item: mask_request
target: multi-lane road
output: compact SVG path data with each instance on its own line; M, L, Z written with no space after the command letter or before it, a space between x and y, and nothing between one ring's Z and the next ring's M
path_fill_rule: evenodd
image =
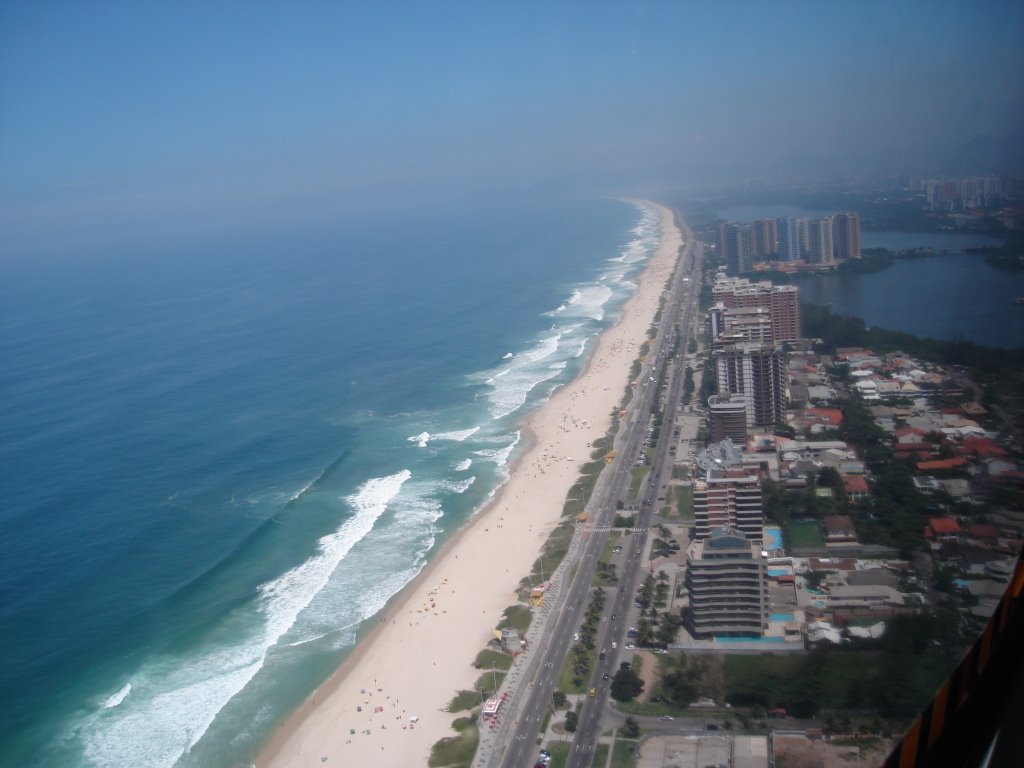
M683 227L685 246L672 280L659 324L639 379L647 384L638 387L615 441L616 458L602 474L587 508L593 529L585 533L567 568L564 588L559 590L540 636L515 690L511 691L496 742L486 755L478 754L473 765L518 768L535 764L536 740L551 703L551 696L585 609L592 580L608 534L606 528L615 512L616 502L627 498L633 465L642 448L655 398L665 397L664 420L648 483L642 491L637 526L640 530L634 536L619 573L621 587L612 594L598 633L598 648L611 651L613 641L621 646L625 630L624 618L631 604L646 542L646 531L656 506L665 472L671 473L672 458L668 450L683 377L681 366L671 366L667 391L663 394L656 385L678 337L681 350L686 348L699 294L699 244L694 244L690 231ZM591 684L599 693L586 701L574 739L569 765L583 768L590 765L608 690L605 675L611 676L617 667L617 654L610 652L596 663Z

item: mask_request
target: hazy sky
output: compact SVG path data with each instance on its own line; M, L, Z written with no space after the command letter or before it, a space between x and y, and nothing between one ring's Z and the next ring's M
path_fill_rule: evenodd
M948 161L950 150L980 136L1019 134L1024 123L1024 3L1016 2L603 2L339 2L207 2L10 2L0 8L0 244L5 252L64 235L83 238L112 227L151 227L171 221L277 215L396 192L517 188L566 182L637 187L782 174L790 177L878 171L927 171Z

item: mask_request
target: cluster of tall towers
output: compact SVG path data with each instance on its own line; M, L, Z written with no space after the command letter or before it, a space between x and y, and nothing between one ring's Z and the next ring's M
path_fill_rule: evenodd
M859 214L846 212L817 218L798 218L762 219L748 223L726 222L719 226L718 251L725 263L729 275L739 275L751 272L756 261L804 262L812 265L825 267L852 258L861 258Z

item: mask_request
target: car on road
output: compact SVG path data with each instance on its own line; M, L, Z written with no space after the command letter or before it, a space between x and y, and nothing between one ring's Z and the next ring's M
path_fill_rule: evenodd
M596 688L592 687L593 688L590 688L588 692L588 696L592 698L596 697L596 692L597 694Z
M715 731L719 730L719 726L716 724L710 723L706 725L706 730L711 731Z
M608 673L604 673L603 678L603 680L607 681L610 677Z
M628 650L635 650L636 648L635 644L633 643L629 643L625 644L624 648Z
M674 717L670 715L664 715L660 717L660 720L665 721L673 721Z
M613 650L617 649L617 642L613 641L611 644Z

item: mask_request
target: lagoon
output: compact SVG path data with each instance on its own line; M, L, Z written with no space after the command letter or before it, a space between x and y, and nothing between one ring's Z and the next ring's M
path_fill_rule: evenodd
M861 317L869 325L945 340L963 340L986 346L1008 348L1024 347L1024 305L1014 303L1016 297L1024 295L1024 272L1013 273L997 269L987 264L982 255L952 252L924 258L898 260L890 267L871 274L831 273L814 277L800 277L795 282L800 288L802 301L827 306L835 313Z
M944 340L961 340L992 347L1009 348L1024 347L1024 304L1016 304L1014 299L1024 295L1024 272L1009 272L991 267L981 254L965 253L968 248L1002 245L1002 238L968 232L919 232L866 230L861 233L861 248L885 248L896 251L923 248L934 250L935 256L897 260L891 267L869 274L830 273L818 276L799 276L794 281L801 288L801 301L827 306L835 313L860 317L869 325ZM836 213L830 210L808 210L791 204L734 206L717 211L719 218L735 221L751 221L762 218L815 217Z

